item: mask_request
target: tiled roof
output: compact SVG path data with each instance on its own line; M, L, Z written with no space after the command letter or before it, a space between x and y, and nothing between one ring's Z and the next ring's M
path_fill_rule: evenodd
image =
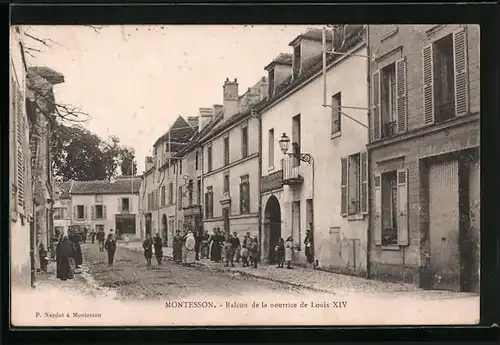
M322 29L313 28L309 28L303 33L299 35L295 38L289 43L290 46L295 44L299 39L305 39L317 41L322 41ZM326 38L327 42L332 40L332 35L331 31L327 30L325 33Z
M71 198L69 193L72 181L64 181L66 182L62 182L56 183L56 191L60 191L61 193L59 197L61 199L69 199Z
M293 55L288 53L280 53L273 61L263 68L266 70L270 68L272 66L277 64L286 65L292 65L293 57Z
M196 128L194 128L180 115L171 126L167 132L159 138L157 140L153 146L156 147L159 143L167 141L170 133L170 142L185 142L189 141L196 131ZM185 145L177 144L171 144L171 151L176 152L182 149Z
M136 176L132 178L128 177L119 177L112 181L105 180L91 181L74 181L71 190L71 194L116 194L139 193L141 182L141 177Z

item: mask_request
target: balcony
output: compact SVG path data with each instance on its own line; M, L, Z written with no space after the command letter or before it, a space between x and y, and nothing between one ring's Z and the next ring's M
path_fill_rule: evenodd
M229 192L224 192L222 198L220 199L220 203L223 205L231 203L231 197Z
M304 179L301 173L299 162L295 157L286 157L281 160L281 165L283 174L282 183L285 185L299 185L303 183Z

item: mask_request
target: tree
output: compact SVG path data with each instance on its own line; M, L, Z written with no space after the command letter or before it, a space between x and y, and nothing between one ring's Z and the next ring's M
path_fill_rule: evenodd
M135 152L133 148L129 149L130 148L124 148L121 150L120 157L120 162L121 174L124 175L131 176L135 176L137 173L137 165L135 161Z

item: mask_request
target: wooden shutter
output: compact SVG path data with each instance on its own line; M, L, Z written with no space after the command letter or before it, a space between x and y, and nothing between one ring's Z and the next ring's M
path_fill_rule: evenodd
M467 115L469 111L469 101L468 78L468 64L467 53L466 32L464 28L463 28L453 33L453 46L454 62L455 94L455 108L456 116L460 116Z
M408 245L408 207L408 174L406 169L402 169L397 171L397 203L398 211L397 215L398 223L397 221L398 233L398 244L404 246Z
M406 67L406 62L404 58L400 60L396 61L395 65L396 77L396 93L397 101L396 99L397 123L397 132L399 133L406 132L407 128L407 94Z
M103 214L103 219L107 219L107 214L106 205L104 205L102 206L103 210L102 212Z
M433 72L434 65L433 46L429 45L422 50L423 74L423 100L424 124L433 124L435 118L434 95L434 70Z
M88 219L88 206L84 206L84 215L83 217L85 220Z
M360 153L360 168L361 172L360 175L360 198L361 214L368 214L368 155L366 151Z
M25 120L22 105L23 99L22 94L15 84L15 106L16 128L16 160L17 194L18 212L24 214L25 196L25 155L24 153L27 140L25 129Z
M381 135L381 122L380 99L380 72L375 72L372 77L372 136L373 141L380 139Z
M93 205L91 207L91 220L95 220L96 218L96 207L97 206Z
M244 190L243 183L240 183L239 187L240 193L240 214L243 214L244 210Z
M129 211L130 213L134 213L133 211L132 198L128 198L129 200Z
M382 220L381 216L382 204L381 178L380 173L374 176L374 198L375 196L374 205L374 211L373 232L376 245L382 245Z
M342 157L341 160L341 201L341 216L346 216L348 212L348 158L346 157Z
M121 213L122 198L118 198L117 207L117 213Z
M209 204L208 206L209 200L208 193L204 193L205 212L205 218L209 219Z
M77 206L73 206L73 219L77 219Z
M245 192L246 199L246 203L247 209L246 207L246 212L249 213L251 212L250 205L250 183L249 179L246 183Z

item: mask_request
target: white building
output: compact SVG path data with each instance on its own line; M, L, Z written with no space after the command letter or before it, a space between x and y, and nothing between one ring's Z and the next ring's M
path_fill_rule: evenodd
M71 227L98 231L102 229L107 235L112 228L114 233L118 229L121 234L126 235L131 239L140 238L139 195L139 190L141 182L141 177L136 177L122 176L110 181L72 181L69 193L71 197Z
M67 234L71 223L72 201L71 196L69 193L72 181L65 181L67 182L56 183L54 190L53 220L54 224L54 232L61 234Z
M264 261L273 262L274 248L278 239L292 235L296 246L294 261L298 264L306 262L304 244L307 226L311 223L313 227L315 259L322 268L339 272L362 275L366 273L368 220L366 146L368 139L368 111L367 58L348 55L367 55L361 26L350 26L351 37L345 40L341 50L348 54L332 56L327 59L326 80L327 103L331 107L324 107L324 81L322 71L322 35L320 30L310 30L294 39L290 44L293 48L293 55L282 54L266 67L270 78L269 100L260 107L262 142L262 253ZM311 157L309 163L283 153L279 141L286 138L290 144L287 153L307 154Z

